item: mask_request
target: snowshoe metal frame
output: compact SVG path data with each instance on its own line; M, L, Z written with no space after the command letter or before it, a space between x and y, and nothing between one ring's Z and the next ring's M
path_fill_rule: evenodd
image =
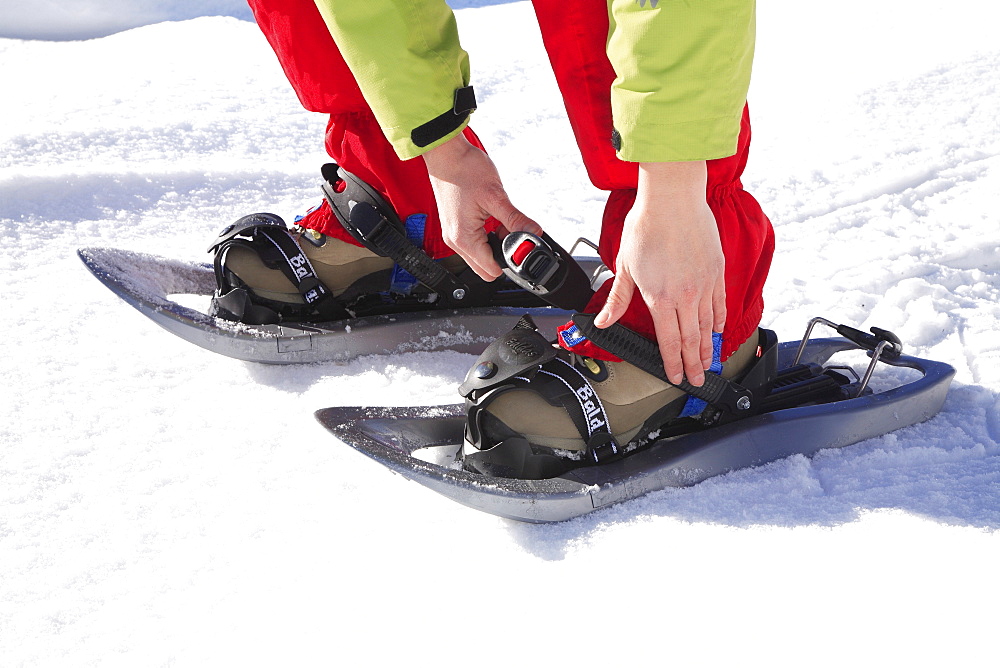
M822 384L808 379L835 373L820 374L820 367L838 352L868 348L848 339L807 339L801 344L793 342L778 344L778 388L765 402L765 412L742 420L656 442L608 464L575 468L557 477L540 480L497 478L438 464L413 456L426 447L445 452L461 447L465 425L464 405L399 408L326 408L315 413L319 421L337 437L387 468L462 504L498 516L526 522L549 522L566 520L667 487L685 487L737 469L758 466L797 454L810 456L823 449L848 445L927 420L940 411L955 371L950 365L898 354L882 358L885 365L916 370L921 377L886 391L855 396L858 383L842 382L850 397L830 402L828 386L818 394L809 387Z
M364 355L436 350L450 350L479 355L512 321L529 312L540 328L551 335L572 316L572 312L548 307L527 308L503 306L429 310L377 315L314 323L283 323L268 325L247 325L211 316L205 312L179 303L177 295L188 295L205 302L205 310L217 287L213 268L210 264L184 262L148 254L112 248L83 248L77 253L89 271L118 297L171 333L210 351L241 360L271 364L283 364L346 361ZM574 258L589 270L598 271L602 265L598 257Z

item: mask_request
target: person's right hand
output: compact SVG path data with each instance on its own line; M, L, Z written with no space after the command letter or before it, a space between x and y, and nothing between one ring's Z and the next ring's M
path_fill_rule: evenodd
M433 149L423 155L437 203L443 241L464 259L481 278L490 282L503 273L494 258L483 225L490 216L499 220L508 232L525 231L540 235L543 231L538 224L513 206L504 189L495 165L485 152L469 143L462 133Z

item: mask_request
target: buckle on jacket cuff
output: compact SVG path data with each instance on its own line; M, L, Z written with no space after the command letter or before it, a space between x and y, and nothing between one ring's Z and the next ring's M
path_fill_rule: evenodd
M422 148L429 145L456 130L477 107L473 87L469 85L456 90L454 96L453 107L430 121L412 130L411 135L411 141L418 147Z

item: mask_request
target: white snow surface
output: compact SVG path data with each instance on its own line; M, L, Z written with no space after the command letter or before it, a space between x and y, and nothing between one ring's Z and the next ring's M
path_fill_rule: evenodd
M445 352L362 358L350 363L271 368L217 356L171 336L121 302L89 275L74 253L81 246L112 246L195 261L221 226L250 211L273 211L289 218L317 202L324 117L302 111L256 25L231 16L158 23L87 41L0 40L0 258L3 341L0 417L0 666L547 665L996 665L994 633L1000 547L1000 304L1000 96L995 4L846 0L836 6L770 0L759 7L759 44L750 102L756 135L745 182L774 221L778 241L763 324L794 340L812 315L895 330L912 354L952 363L958 376L942 413L926 423L846 448L739 472L681 490L667 490L557 525L525 525L477 513L388 472L325 433L311 413L324 406L448 404L473 357ZM517 204L560 239L596 238L604 196L588 184L526 2L459 10L481 106L474 119ZM42 2L4 5L5 35L73 37L50 24ZM91 3L132 22L180 18L187 3ZM198 4L246 19L242 5Z

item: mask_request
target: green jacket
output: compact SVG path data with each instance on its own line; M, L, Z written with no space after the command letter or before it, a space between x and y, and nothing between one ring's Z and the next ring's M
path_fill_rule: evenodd
M735 154L742 112L749 85L755 38L755 0L608 0L610 27L607 51L617 76L610 91L614 123L620 143L618 156L625 161L648 162L699 160L726 157ZM461 48L454 14L443 0L315 0L336 42L389 141L402 159L413 158L454 136L467 124L467 120L439 139L421 147L414 143L412 131L453 109L456 90L470 84L469 55Z

